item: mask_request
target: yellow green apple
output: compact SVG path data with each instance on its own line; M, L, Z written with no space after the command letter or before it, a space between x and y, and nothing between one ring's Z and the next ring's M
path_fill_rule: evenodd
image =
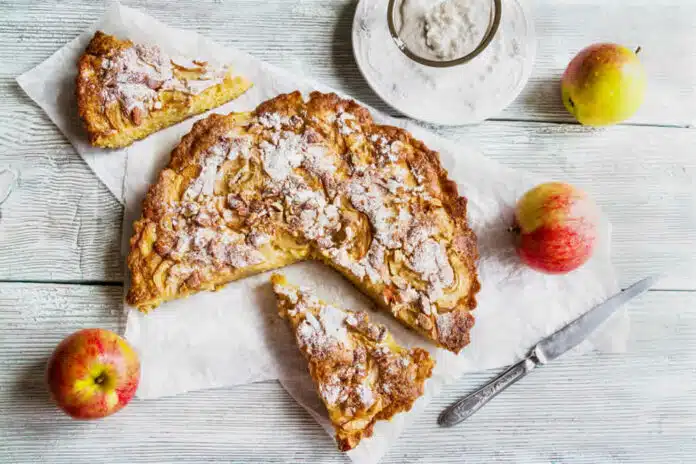
M563 103L568 111L583 125L596 126L616 124L629 118L638 110L644 99L646 84L646 76L643 66L635 52L623 46L610 43L602 43L590 46L579 52L572 60L563 74L561 86Z
M125 340L115 333L104 329L93 328L78 331L63 340L55 349L49 361L47 369L47 382L52 397L57 405L70 416L77 419L92 419L105 417L122 409L133 398L140 379L140 363L136 352Z
M599 212L594 202L585 192L569 184L557 182L551 182L536 186L519 199L515 213L515 229L517 233L517 252L523 262L534 269L545 273L558 274L566 273L578 268L591 257L597 240L597 227L599 220Z

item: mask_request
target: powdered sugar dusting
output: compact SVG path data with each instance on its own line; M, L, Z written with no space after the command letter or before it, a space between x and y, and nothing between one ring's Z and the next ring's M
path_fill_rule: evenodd
M372 390L369 385L363 384L357 387L358 398L364 407L369 407L375 402L374 394Z
M525 13L525 2L518 0L506 0L502 2L502 10L500 26L492 41L480 55L465 64L466 72L462 72L462 65L448 68L431 68L420 64L407 57L394 43L387 24L387 2L363 2L357 7L353 39L356 58L361 69L377 93L393 107L410 116L437 124L457 125L476 123L493 116L511 102L524 86L533 67L536 42L534 38L532 16ZM453 3L434 0L426 0L428 4ZM396 4L421 3L416 0L405 0ZM477 4L492 3L476 0ZM422 98L425 93L429 98Z
M382 243L387 247L394 248L399 246L392 236L391 232L390 221L394 216L393 210L386 205L386 193L384 189L373 181L368 177L363 177L352 181L348 185L348 196L351 202L356 209L368 216L371 224L375 231L375 239Z
M408 180L412 174L404 163L399 162L406 147L399 140L391 141L378 132L367 137L373 144L377 164L364 166L354 165L352 177L338 184L338 189L319 189L309 185L298 169L303 168L320 179L324 185L335 176L337 156L318 142L324 137L312 128L300 135L285 129L292 119L275 113L264 113L258 117L258 124L268 131L260 146L264 171L271 177L268 187L273 191L283 194L286 220L291 229L302 232L305 238L312 240L334 261L360 279L367 279L374 284L381 285L392 283L385 259L387 251L402 249L408 254L407 265L429 284L424 294L411 287L402 286L403 304L417 302L426 315L431 314L431 306L454 281L454 272L448 260L445 246L432 239L426 242L432 232L432 228L419 223L411 212L405 194L428 201L433 199L426 194L424 185L409 186ZM334 190L347 198L356 210L367 217L372 230L373 238L364 256L354 258L352 246L353 230L347 225L343 245L334 243L333 235L341 228L340 199L337 195L332 202L326 194ZM339 134L345 136L354 133L359 127L353 114L342 111L334 120Z
M330 405L334 405L338 403L341 398L346 396L344 390L340 384L332 384L326 383L320 385L319 390L323 400Z
M324 330L327 335L337 340L341 343L347 344L350 342L346 328L344 323L345 319L345 313L334 307L329 305L325 305L320 309L319 318L322 324Z
M339 131L340 135L350 135L356 131L348 122L352 120L355 120L355 116L350 113L344 112L339 115L337 119Z
M272 143L265 141L261 142L260 147L262 151L262 158L264 170L275 182L283 182L293 171L293 169L299 167L304 159L303 152L306 148L301 136L291 132L287 131L280 133L277 142Z
M438 314L436 317L436 322L438 333L441 339L446 339L450 338L453 334L454 324L452 320L453 313L449 312L448 313Z
M430 291L432 299L437 299L442 293L443 289L452 285L454 281L454 272L447 256L444 244L439 243L432 239L427 239L416 246L409 261L409 266L421 275L423 279L429 282L431 287Z
M296 334L299 345L311 355L322 359L330 356L333 351L352 348L352 343L344 323L345 313L334 307L327 305L321 305L303 296L302 300L295 310L304 314L304 320L297 325Z
M102 96L106 103L120 101L125 113L138 125L139 118L132 111L136 109L143 113L161 108L160 91L177 91L192 95L196 95L222 82L229 71L227 66L215 66L201 61L171 58L156 46L137 44L122 50L113 57L102 61L101 65L104 88ZM194 71L199 75L195 78L190 77L190 72L184 78L176 72L178 68L188 71Z
M269 112L259 115L258 120L261 125L267 128L271 128L273 129L280 130L282 126L289 124L290 120L287 116L276 113Z
M341 415L347 420L364 420L366 411L376 414L391 401L400 401L399 392L409 395L409 388L403 384L416 381L415 373L417 366L412 366L411 353L407 350L394 350L386 343L387 333L384 326L370 322L366 313L346 311L319 301L309 289L295 287L284 283L274 282L274 290L278 296L288 300L292 305L281 305L281 309L293 320L298 345L313 367L313 376L317 384L319 394L326 405L331 408L340 406ZM352 339L352 332L359 336Z
M213 145L203 154L199 163L201 169L200 173L190 184L184 194L184 200L189 201L195 200L200 196L213 196L215 183L220 177L221 172L219 168L226 159L233 160L240 156L246 159L250 156L251 141L249 137L231 134L227 137L224 137L217 143Z

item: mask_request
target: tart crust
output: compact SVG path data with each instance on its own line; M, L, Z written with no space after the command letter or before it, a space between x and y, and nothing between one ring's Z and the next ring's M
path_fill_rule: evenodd
M456 353L468 344L479 285L476 270L477 253L476 238L466 221L466 199L458 195L457 188L440 165L439 156L403 129L375 124L367 110L353 101L314 91L306 102L298 91L269 100L250 113L216 114L196 123L172 153L171 160L145 198L141 220L135 221L128 262L132 281L127 301L145 312L166 301L204 290L213 290L229 282L306 259L319 259L341 273L379 306L438 345Z
M79 61L76 82L78 113L87 131L90 143L95 146L113 148L124 147L155 132L170 126L190 117L221 105L239 96L251 87L251 83L243 77L234 74L230 68L225 66L214 66L206 62L181 58L172 58L160 51L158 47L150 47L125 40L97 31Z
M410 410L414 402L423 394L425 381L431 376L434 363L427 351L417 347L410 350L399 346L384 326L371 322L366 312L356 312L345 310L317 299L311 290L290 285L282 275L274 274L271 278L278 302L279 315L288 320L292 328L299 348L308 363L309 372L336 431L336 438L339 449L345 451L355 448L362 438L371 437L376 420L389 420L397 413Z

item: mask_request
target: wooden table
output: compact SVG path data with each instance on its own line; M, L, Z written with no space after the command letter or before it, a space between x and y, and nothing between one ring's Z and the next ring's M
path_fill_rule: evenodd
M687 0L577 0L532 0L538 37L538 53L534 74L523 94L497 118L475 127L432 129L451 138L473 141L489 156L505 164L581 185L597 198L614 223L613 258L623 286L659 269L670 273L657 289L631 305L632 324L628 353L570 357L540 370L507 392L461 426L443 431L434 424L437 413L446 405L494 375L495 371L470 375L445 390L410 427L383 462L577 463L650 462L696 462L696 131L691 127L696 121L696 2ZM97 179L50 120L19 88L14 77L39 63L97 19L105 6L99 2L72 0L13 0L0 3L0 168L9 167L20 175L18 186L0 210L0 463L57 463L346 462L324 431L274 382L192 393L154 401L139 401L106 421L79 423L62 416L48 401L42 377L46 360L57 341L77 329L94 325L120 331L124 323L121 308L123 273L119 251L122 207ZM394 113L368 89L354 62L349 38L355 0L184 0L126 1L175 27L188 28L276 64L317 79L383 110ZM558 77L575 52L596 41L613 41L640 47L650 78L647 101L632 122L604 130L590 130L571 123L559 100Z

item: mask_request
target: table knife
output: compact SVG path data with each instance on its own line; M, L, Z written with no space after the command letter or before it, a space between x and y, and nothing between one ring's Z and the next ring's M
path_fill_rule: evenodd
M604 301L553 334L542 340L533 348L528 356L476 391L464 397L443 411L438 420L439 425L450 427L464 421L502 391L525 376L535 368L557 358L562 354L576 346L584 340L603 322L625 303L647 291L659 280L660 276L650 276L634 284Z

